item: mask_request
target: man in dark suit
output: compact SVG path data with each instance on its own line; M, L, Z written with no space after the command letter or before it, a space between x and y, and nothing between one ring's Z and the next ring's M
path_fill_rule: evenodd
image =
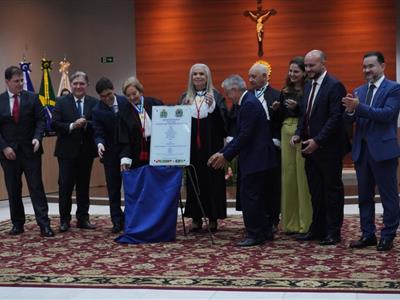
M397 182L397 169L400 152L397 137L397 123L400 106L400 85L385 78L384 72L385 66L384 56L379 52L370 52L364 55L363 70L367 83L357 88L354 93L355 97L349 94L342 101L346 109L344 116L346 121L356 122L356 129L353 144L352 157L354 161L357 175L361 229L363 234L360 239L351 243L350 248L362 248L376 245L375 208L374 198L376 185L378 186L384 211L383 218L384 227L382 228L380 240L377 246L377 251L387 251L393 247L393 243L399 223L400 212Z
M89 229L94 229L95 225L91 224L89 220L89 189L90 179L93 161L97 154L97 148L94 142L92 121L92 111L98 100L85 94L88 83L88 76L83 72L78 71L71 75L70 79L71 83L72 93L57 100L53 113L52 122L52 126L57 133L57 140L54 155L58 158L59 168L59 200L60 222L60 232L68 231L70 227L72 201L71 196L75 185L77 209L76 214L78 228Z
M278 162L277 166L269 172L270 177L267 179L266 186L269 195L267 205L267 213L273 226L273 230L277 232L277 227L279 222L279 218L281 202L281 153L280 149L281 129L281 124L278 113L272 110L272 106L274 102L279 101L280 93L281 92L271 87L269 83L269 77L270 71L267 66L260 63L255 63L250 69L248 74L251 87L251 92L258 98L267 114L267 116L277 156Z
M266 201L268 194L265 188L265 183L271 170L276 167L277 161L268 120L265 112L259 100L251 93L246 90L246 84L240 76L236 75L232 75L223 81L222 85L228 98L239 105L239 109L237 117L237 136L221 150L210 157L208 164L217 170L223 168L227 161L231 160L238 155L241 171L241 181L240 194L244 223L246 228L247 236L244 240L240 241L237 245L243 247L258 245L273 239L272 226L267 217L266 210Z
M5 80L8 90L0 95L0 147L2 151L0 153L0 162L4 172L4 177L9 199L11 220L13 225L9 235L17 235L24 232L25 215L22 197L22 186L21 177L23 172L26 178L31 199L35 213L36 221L40 228L41 235L47 237L51 237L55 235L50 226L50 221L48 217L48 206L42 181L41 164L41 156L43 152L41 143L45 126L45 122L43 108L37 96L32 93L23 90L24 79L22 70L14 65L5 70Z
M344 197L344 189L342 181L342 161L345 154L349 149L349 144L343 123L342 114L344 110L341 104L342 97L347 93L342 83L327 73L325 65L326 59L325 54L319 50L312 50L305 57L305 68L310 81L306 84L304 92L304 104L300 109L300 116L296 133L290 140L293 145L301 140L303 148L302 152L305 157L305 167L312 200L313 212L313 217L309 232L298 236L297 240L307 240L320 239L320 245L332 245L341 242L341 228L343 221Z
M110 204L110 214L113 225L112 232L117 233L123 229L124 219L124 215L121 208L121 185L122 183L120 167L120 158L121 146L119 143L119 113L122 107L127 101L125 97L114 94L114 86L110 79L103 77L96 84L96 91L99 95L100 100L94 108L92 114L95 140L98 150L98 154L104 167L106 181Z

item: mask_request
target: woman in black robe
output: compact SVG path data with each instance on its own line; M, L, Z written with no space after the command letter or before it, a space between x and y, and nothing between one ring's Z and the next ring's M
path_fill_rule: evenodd
M225 176L223 170L215 170L207 166L207 162L210 156L221 149L224 144L224 137L226 137L226 122L227 110L224 97L213 87L211 73L207 65L203 64L195 64L190 68L187 92L183 94L179 102L181 104L190 105L192 114L191 139L191 150L190 154L191 164L195 167L196 174L191 167L189 171L193 178L198 180L200 193L199 197L205 212L205 216L209 219L209 227L211 231L216 232L218 224L216 220L226 218L226 193ZM197 200L193 186L188 177L187 180L187 197L184 216L192 219L191 232L199 232L202 228L202 213Z
M144 87L136 77L130 77L123 83L123 92L128 101L125 108L122 109L120 115L121 125L120 127L122 131L121 137L124 141L122 149L122 157L132 158L131 168L138 167L149 163L151 128L152 106L164 105L162 101L151 97L143 97ZM121 165L128 165L129 159L123 161L126 163Z

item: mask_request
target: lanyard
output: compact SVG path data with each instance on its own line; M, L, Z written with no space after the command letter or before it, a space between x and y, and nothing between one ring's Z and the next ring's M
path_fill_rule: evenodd
M205 96L206 92L204 91L200 92L198 92L194 102L197 114L197 136L196 138L197 146L200 150L201 147L200 130L200 115L201 107L203 104L205 100L204 94ZM198 101L196 101L196 99L198 96L201 100L199 105L198 106Z
M142 95L140 98L140 104L138 105L139 104L134 104L135 109L137 110L139 114L142 114L144 109L144 98Z

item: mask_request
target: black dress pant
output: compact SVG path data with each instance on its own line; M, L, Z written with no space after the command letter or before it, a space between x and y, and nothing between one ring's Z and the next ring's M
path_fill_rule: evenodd
M344 189L342 179L342 159L338 158L334 159L330 158L322 159L306 158L305 163L305 168L311 195L313 214L312 223L309 230L316 236L322 238L327 236L340 237L341 233L341 227L343 222L344 198Z
M281 173L282 175L281 168L281 152L279 148L275 146L277 154L276 156L278 160L278 166L269 170L265 186L267 190L266 206L268 218L269 218L269 222L273 225L278 225L280 220L281 196Z
M74 187L75 185L77 209L76 214L77 221L85 221L89 220L89 188L92 166L94 158L85 156L79 156L74 159L64 159L58 158L59 168L59 204L60 222L70 222L71 216L72 199L71 198Z
M110 204L110 213L111 219L113 224L122 224L124 221L124 216L121 207L121 181L122 183L121 175L119 159L110 162L104 163L105 176Z
M11 220L14 226L20 227L24 225L25 221L25 214L22 199L22 182L21 178L23 173L25 174L27 184L35 214L37 224L41 227L49 226L50 222L48 216L48 205L44 190L42 179L42 175L41 156L30 157L28 158L24 157L23 154L17 153L17 157L16 160L1 159L1 163L4 173L4 177L9 199L10 212Z
M271 233L272 226L266 213L266 200L268 196L265 187L265 183L269 175L269 171L263 171L245 175L241 178L240 195L244 223L248 238L263 238Z

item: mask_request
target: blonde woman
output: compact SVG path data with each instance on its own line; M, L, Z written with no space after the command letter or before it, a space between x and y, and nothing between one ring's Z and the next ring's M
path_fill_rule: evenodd
M204 208L206 216L209 220L210 231L217 232L218 220L226 217L226 188L224 174L224 170L213 170L207 166L208 158L223 147L224 139L226 135L226 125L224 121L226 109L225 101L223 97L213 86L211 73L209 67L204 64L194 64L191 68L189 72L188 86L186 91L182 96L178 103L191 106L192 116L191 141L191 163L196 170L196 174L191 170L193 178L197 177L199 183L200 195L200 200ZM202 214L192 184L187 180L187 199L184 216L192 219L192 223L191 232L199 232L202 228Z

